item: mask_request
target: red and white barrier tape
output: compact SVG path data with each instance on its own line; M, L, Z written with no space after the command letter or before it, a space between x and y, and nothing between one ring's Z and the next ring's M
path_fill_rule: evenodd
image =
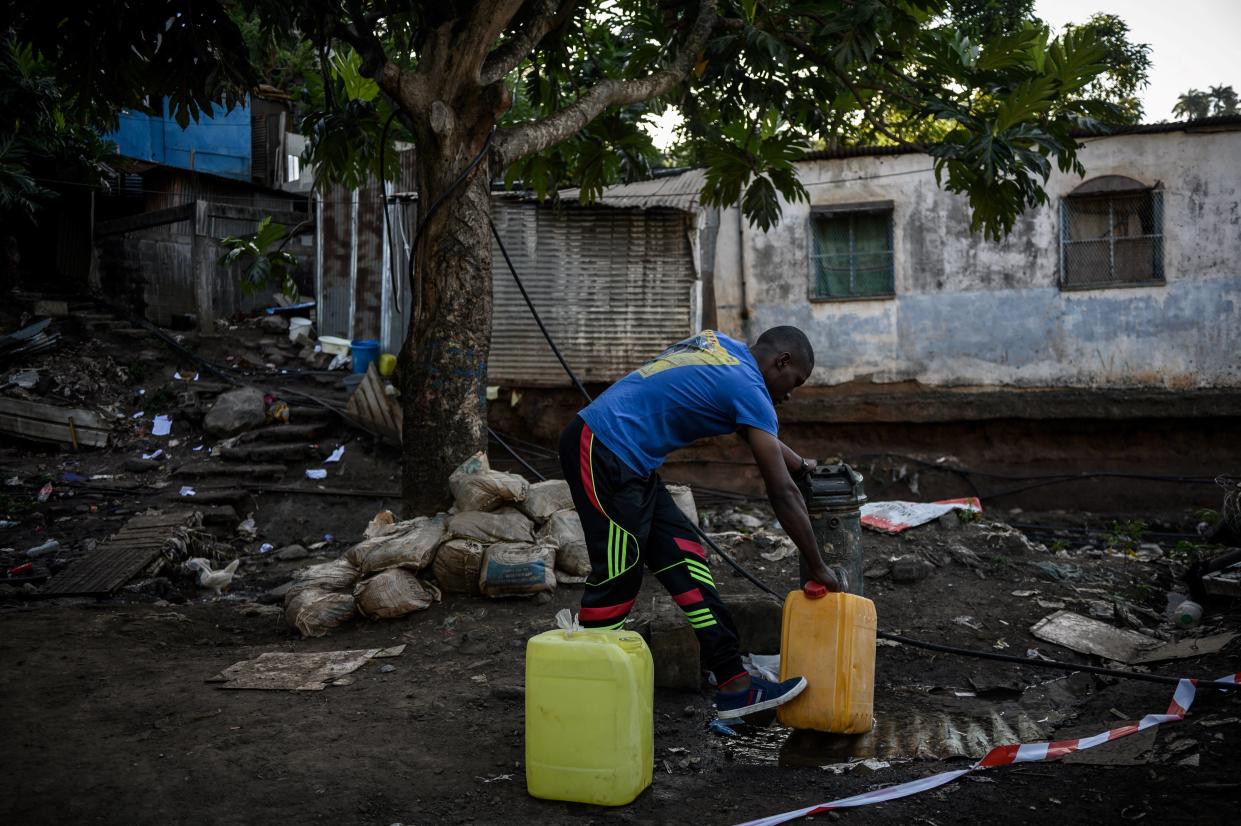
M1196 680L1182 679L1178 684L1167 712L1163 714L1151 714L1144 717L1136 724L1111 729L1090 737L1069 740L1028 744L1014 744L995 747L976 763L968 768L946 772L862 794L810 806L805 808L748 821L737 826L772 826L807 816L835 809L856 807L903 798L947 784L967 774L988 768L1019 763L1051 760L1071 753L1085 750L1162 724L1183 720L1196 695ZM1241 684L1241 673L1223 676L1217 681Z

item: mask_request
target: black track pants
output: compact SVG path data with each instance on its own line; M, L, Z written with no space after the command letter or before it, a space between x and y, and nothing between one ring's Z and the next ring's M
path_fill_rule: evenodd
M657 473L640 477L595 437L587 424L577 416L561 435L559 450L563 470L584 529L592 567L583 596L579 620L584 627L620 628L635 603L643 578L642 564L651 570L684 612L697 636L705 664L720 685L743 672L735 627L718 594L704 551L688 518L678 509Z

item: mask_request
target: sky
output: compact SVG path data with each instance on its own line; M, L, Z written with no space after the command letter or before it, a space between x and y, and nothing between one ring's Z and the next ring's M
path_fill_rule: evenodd
M1143 93L1145 123L1173 119L1171 110L1179 95L1192 87L1203 90L1214 85L1231 85L1241 93L1241 0L1036 0L1036 14L1057 31L1066 23L1082 23L1098 11L1120 16L1130 26L1130 41L1151 45L1150 84Z

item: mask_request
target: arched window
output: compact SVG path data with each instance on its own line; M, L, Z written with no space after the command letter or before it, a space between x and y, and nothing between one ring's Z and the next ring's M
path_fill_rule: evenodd
M1061 289L1070 289L1155 285L1164 283L1163 261L1162 192L1158 184L1149 186L1131 178L1117 175L1109 175L1092 179L1084 183L1063 199L1061 206Z

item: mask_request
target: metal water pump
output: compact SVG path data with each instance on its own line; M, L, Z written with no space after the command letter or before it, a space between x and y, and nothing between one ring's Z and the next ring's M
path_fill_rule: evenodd
M801 480L799 486L805 499L821 556L828 566L839 565L848 573L848 592L863 596L863 572L864 566L860 519L860 508L867 500L864 490L862 475L843 462L834 459L830 464L821 464ZM803 585L811 579L804 559L800 563L800 578Z

